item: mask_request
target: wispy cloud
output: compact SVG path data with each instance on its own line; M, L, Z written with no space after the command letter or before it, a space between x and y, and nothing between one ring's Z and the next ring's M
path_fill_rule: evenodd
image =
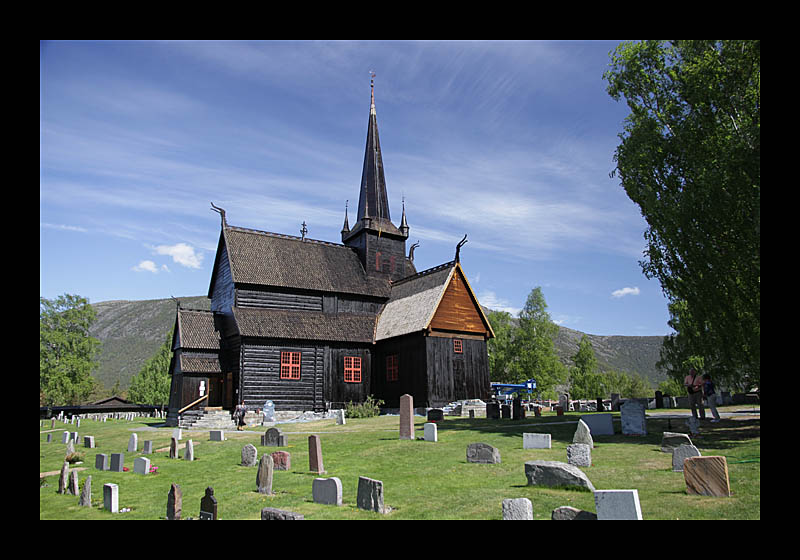
M156 263L151 260L143 260L138 264L130 269L137 272L149 272L155 274L159 273L160 271L164 271L169 272L168 266L163 265L159 268Z
M65 231L72 231L85 233L89 231L85 228L81 227L62 224L40 223L40 227Z
M641 290L637 287L624 287L626 288L619 289L612 292L611 295L614 298L621 298L630 295L639 295Z
M507 312L516 317L522 309L520 308L512 306L508 300L498 297L495 292L489 290L485 290L476 295L480 304L492 310Z
M153 248L158 255L167 255L172 257L173 261L185 267L190 268L197 269L201 268L204 254L196 252L193 247L185 243L178 243L174 245L161 245Z

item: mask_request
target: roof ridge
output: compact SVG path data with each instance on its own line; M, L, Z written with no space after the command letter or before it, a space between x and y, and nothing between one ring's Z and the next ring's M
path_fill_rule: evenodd
M225 228L229 230L245 233L249 233L296 241L313 243L328 246L350 249L348 246L341 244L328 241L312 239L313 238L295 236L262 230L257 230L257 229L226 225Z
M393 286L430 274L449 268L456 264L455 260L447 262L416 273L416 274L406 277L392 283Z

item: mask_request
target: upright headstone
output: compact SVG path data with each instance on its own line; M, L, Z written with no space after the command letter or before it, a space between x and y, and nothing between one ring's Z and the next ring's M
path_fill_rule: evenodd
M502 502L502 520L533 520L532 502L527 498L517 498L515 499L504 499Z
M124 453L112 453L111 456L111 465L110 470L114 472L123 472L124 464Z
M91 507L91 482L92 478L90 474L86 479L84 483L83 488L81 492L79 502L79 506Z
M78 472L77 470L71 470L69 474L67 488L66 493L75 496L79 495Z
M691 494L720 497L731 497L731 491L726 456L698 456L686 458L683 463L683 469L687 492Z
M256 466L258 458L258 452L256 447L251 444L247 444L242 448L241 455L241 465L247 467L251 467Z
M153 441L151 440L145 440L143 443L143 448L142 453L145 454L152 454L153 452Z
M489 401L486 405L486 409L487 419L500 419L500 403L496 401Z
M178 440L182 439L182 429L180 428L174 428L173 430L172 437Z
M534 409L534 413L535 417L541 417L542 412L541 411L541 407L539 406L535 406Z
M315 503L340 506L342 505L342 487L341 480L335 476L328 478L315 478L312 484L312 498Z
M63 444L67 444L70 440L70 432L68 431L64 431L62 434L62 442Z
M655 407L658 408L664 408L663 392L659 391L655 391Z
M184 450L184 460L190 461L194 461L194 449L193 440L189 439L186 442Z
M613 420L612 414L608 413L603 413L601 414L589 414L581 416L580 420L584 422L588 427L593 438L594 437L600 435L614 435Z
M273 427L268 429L265 433L263 437L263 445L268 446L276 446L283 447L287 446L287 436L283 434L281 430L277 428Z
M385 513L386 509L384 503L383 482L381 481L361 476L359 478L357 493L357 508L364 509L370 511L375 511L379 513Z
M597 397L596 402L596 411L599 412L604 412L605 410L603 399L602 397Z
M638 490L632 489L630 490L594 490L594 498L598 520L643 520L638 494Z
M338 409L336 412L336 421L337 425L346 425L345 410L343 409Z
M501 419L510 419L511 417L511 409L510 405L506 404L502 404L500 407L501 411Z
M109 454L96 454L95 467L98 470L110 470L109 463Z
M588 467L591 466L591 446L581 443L574 443L567 446L566 450L567 452L567 460L568 464L576 466Z
M291 469L291 456L289 452L280 450L271 453L273 460L275 470L287 471Z
M201 520L218 520L217 508L218 506L216 498L214 496L214 491L212 487L207 487L204 496L201 500L199 518Z
M400 397L400 413L399 436L400 439L409 440L414 440L413 396L405 394Z
M584 419L579 419L576 430L573 436L573 443L587 444L591 448L594 448L593 440L589 426L582 420Z
M178 484L172 483L168 495L166 516L168 520L180 520L182 512L182 489Z
M622 433L625 435L647 435L646 425L645 406L640 402L630 399L620 406L621 417Z
M438 432L437 423L429 422L424 424L423 428L424 430L424 441L438 442Z
M620 394L615 393L611 393L611 410L614 411L619 411L620 409Z
M95 448L95 443L94 436L84 436L84 447L87 448Z
M172 459L177 459L178 457L178 440L174 435L171 439L169 453L169 458Z
M210 433L210 440L213 441L224 441L225 439L224 430L211 430Z
M256 479L257 491L262 494L271 495L272 491L274 461L271 455L265 453L261 458L259 462Z
M523 433L523 449L551 449L551 434L531 433Z
M525 419L525 411L522 405L522 401L521 397L515 397L512 402L512 419L517 420Z
M273 401L267 400L262 410L262 425L269 422L275 422L275 410Z
M75 453L74 444L73 440L71 439L66 443L65 455L68 456Z
M690 457L700 457L701 455L700 451L693 445L681 445L672 449L672 468L673 472L683 472L684 468L684 460Z
M138 448L138 434L134 433L130 436L127 450L130 454L130 452L137 452Z
M662 436L661 447L661 451L667 453L672 453L674 449L682 445L692 445L692 442L688 434L665 431Z
M150 466L150 459L145 457L138 457L134 459L134 473L146 475L149 474Z
M325 473L321 448L321 443L320 436L313 434L308 437L309 459L309 471L319 474Z
M501 463L501 457L498 449L486 443L474 443L467 446L466 459L468 463L475 463L494 464Z
M439 422L444 420L444 414L442 409L433 408L427 411L427 418L428 422ZM487 417L488 415L488 406L492 403L487 403Z
M112 513L118 513L119 510L118 485L113 483L106 483L103 487L103 496L104 508Z
M46 443L48 443L48 444L52 442L52 433L47 433L46 436Z

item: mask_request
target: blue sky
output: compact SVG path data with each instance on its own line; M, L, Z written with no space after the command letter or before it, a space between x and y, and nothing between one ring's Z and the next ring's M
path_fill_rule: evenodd
M40 44L40 295L49 299L66 292L86 297L93 303L118 299L139 300L207 294L220 228L219 215L210 209L210 201L226 210L228 224L298 236L304 220L310 237L339 243L345 203L349 199L351 222L357 205L369 113L370 71L375 71L375 101L392 219L399 224L403 196L410 230L409 244L420 241L414 258L418 271L453 259L457 242L467 233L460 261L482 305L517 313L534 287L541 286L553 321L564 326L597 335L669 335L667 304L658 282L644 278L639 265L644 247L645 220L610 172L628 107L609 98L602 76L619 41L165 42L57 41Z

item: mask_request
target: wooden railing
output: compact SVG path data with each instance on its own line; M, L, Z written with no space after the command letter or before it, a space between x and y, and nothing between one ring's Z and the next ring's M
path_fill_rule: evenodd
M182 414L183 412L199 403L205 399L208 399L209 394L206 394L195 401L184 407L178 411L178 414Z

